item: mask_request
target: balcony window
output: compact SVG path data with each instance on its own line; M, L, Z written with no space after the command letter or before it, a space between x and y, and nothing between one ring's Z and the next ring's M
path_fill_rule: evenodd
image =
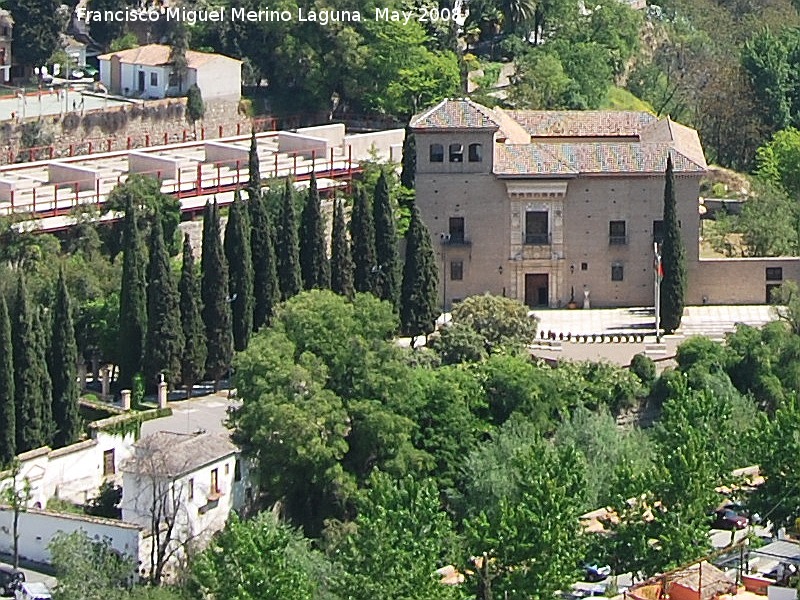
M547 211L527 211L525 217L525 244L540 245L548 245L550 242L549 229L549 216Z
M623 245L627 244L626 223L624 220L609 221L609 245Z
M664 236L664 224L663 220L653 220L653 241L659 244L663 242Z
M449 217L449 244L463 244L465 241L465 222L464 217Z
M471 143L468 148L468 158L469 162L482 162L482 145L478 143Z
M624 280L624 272L623 265L618 263L613 263L611 269L611 280L617 282Z
M430 153L430 162L435 163L442 163L444 159L444 149L442 144L431 144L429 149Z
M464 149L462 144L454 143L449 145L449 162L463 162L463 157Z
M453 281L459 281L463 280L463 261L451 261L450 266L450 279Z

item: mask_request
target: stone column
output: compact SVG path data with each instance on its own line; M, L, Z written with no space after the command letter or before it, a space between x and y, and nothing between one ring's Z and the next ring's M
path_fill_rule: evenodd
M131 390L127 389L123 389L125 390L121 390L121 404L123 410L128 411L131 409Z
M101 368L101 399L104 401L108 401L110 392L110 373L108 367Z
M167 407L167 384L164 380L163 374L161 374L160 379L158 386L158 408L163 409Z

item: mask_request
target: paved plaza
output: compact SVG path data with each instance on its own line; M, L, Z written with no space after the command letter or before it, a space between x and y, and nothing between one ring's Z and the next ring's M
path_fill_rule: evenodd
M71 90L67 93L46 89L40 92L28 92L24 98L13 96L6 96L0 97L0 122L7 121L12 119L62 114L66 112L75 112L80 115L85 111L115 107L130 104L130 102L101 96L83 94L78 90Z

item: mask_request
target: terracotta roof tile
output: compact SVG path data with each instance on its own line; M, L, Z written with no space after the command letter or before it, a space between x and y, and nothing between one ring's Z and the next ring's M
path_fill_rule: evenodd
M169 64L170 47L165 45L157 44L152 44L129 49L105 54L97 57L100 60L110 60L114 56L120 57L120 63L152 66L160 66ZM213 60L220 58L228 60L240 62L236 59L231 58L223 55L189 50L186 53L187 64L188 68L196 68Z
M655 116L645 112L629 111L521 111L508 111L509 115L522 125L533 137L625 137L636 136L644 126L657 120Z
M474 129L500 129L500 124L489 109L468 99L446 99L427 111L412 118L409 126L413 129L444 129L444 130L465 128Z

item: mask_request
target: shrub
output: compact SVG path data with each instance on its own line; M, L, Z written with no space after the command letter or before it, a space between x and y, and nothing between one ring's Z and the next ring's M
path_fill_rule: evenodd
M636 375L642 382L644 384L648 386L652 385L656 377L656 367L654 361L649 357L642 353L638 353L633 358L630 364L630 371Z

